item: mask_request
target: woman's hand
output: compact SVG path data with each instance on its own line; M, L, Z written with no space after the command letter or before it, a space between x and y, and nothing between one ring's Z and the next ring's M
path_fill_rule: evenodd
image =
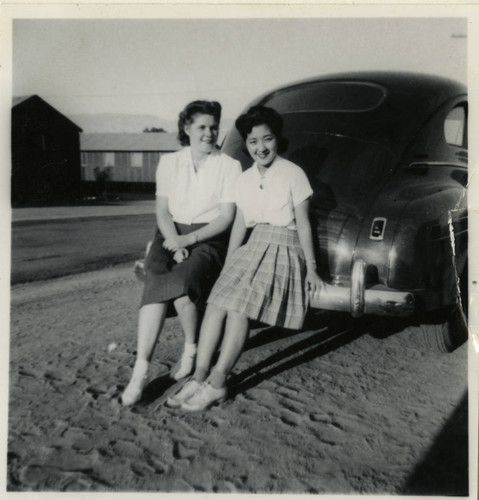
M173 258L174 261L179 264L180 263L187 259L189 257L189 253L187 249L185 248L181 248L174 253Z
M177 252L178 250L183 249L192 245L195 243L195 237L189 234L185 235L178 235L165 239L163 246L166 249L172 252Z
M318 275L315 269L311 268L307 269L306 279L307 291L311 295L319 294L321 290L324 286L324 282Z
M311 226L309 218L309 199L305 199L301 204L294 206L297 230L302 249L303 249L307 267L306 282L306 286L308 293L312 296L319 295L320 291L325 286L323 281L318 275L313 243Z

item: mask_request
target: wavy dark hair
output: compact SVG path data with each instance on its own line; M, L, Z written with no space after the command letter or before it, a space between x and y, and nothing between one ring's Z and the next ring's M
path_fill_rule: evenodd
M283 121L281 115L272 108L260 105L257 105L250 108L247 112L243 114L235 121L235 125L243 140L246 141L248 135L255 126L263 125L267 125L275 136L278 142L278 153L281 154L285 152L287 148L288 141L283 135Z
M179 115L178 124L178 140L182 146L188 146L190 143L189 137L185 131L185 127L191 124L194 120L195 115L201 115L206 114L214 117L218 125L219 125L221 117L221 111L222 109L220 103L216 101L196 100L186 105Z

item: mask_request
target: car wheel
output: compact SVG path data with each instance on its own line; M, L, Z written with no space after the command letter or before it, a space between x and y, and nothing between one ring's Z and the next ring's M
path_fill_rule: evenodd
M419 343L421 347L441 353L448 353L452 352L467 340L467 329L466 320L459 306L454 306L446 319L437 323L433 322L425 322L416 327L419 331L414 333L417 334Z
M446 310L436 313L429 313L428 317L423 318L418 328L420 331L418 336L423 347L433 350L437 352L448 353L452 352L467 340L468 332L467 324L468 304L468 271L466 262L466 266L461 276L460 282L461 304L457 304Z

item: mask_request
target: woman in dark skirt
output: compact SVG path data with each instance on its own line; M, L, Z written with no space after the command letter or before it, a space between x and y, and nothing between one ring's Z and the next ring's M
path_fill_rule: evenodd
M300 167L277 155L284 146L281 116L271 108L256 105L236 120L236 126L244 140L249 153L255 161L252 167L241 174L235 186L236 217L231 234L226 263L208 299L208 304L201 329L195 373L179 392L168 398L167 405L189 411L200 411L227 397L226 379L240 355L249 333L249 321L255 320L269 325L295 329L302 327L311 294L318 293L323 283L317 273L309 217L309 201L312 190L306 175ZM219 357L214 369L210 372L212 359L225 328ZM242 245L248 228L253 228L247 243Z
M163 155L160 160L156 174L156 206L157 226L156 233L145 262L146 277L139 315L136 361L130 381L122 396L122 404L131 405L138 401L147 382L149 366L158 337L163 327L169 304L173 303L185 335L185 342L182 356L170 374L177 380L189 375L194 369L198 328L208 295L222 268L227 251L228 231L233 221L235 208L232 191L232 187L242 170L239 162L218 151L216 147L221 111L220 103L205 101L193 101L179 115L179 142L186 147L175 153Z

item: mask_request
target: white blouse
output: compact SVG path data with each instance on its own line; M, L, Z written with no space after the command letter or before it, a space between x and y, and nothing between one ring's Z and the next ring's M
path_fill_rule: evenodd
M195 172L190 147L186 147L179 151L161 156L156 173L156 195L168 197L168 207L174 221L185 224L202 223L208 223L220 215L220 203L234 203L234 198L232 194L232 187L241 173L241 167L240 163L227 155L216 150L212 152Z
M308 178L302 169L295 164L281 157L277 156L273 163L262 177L255 162L251 168L241 174L235 186L235 201L243 213L245 221L247 227L252 227L260 222L295 229L294 207L300 204L313 194Z

